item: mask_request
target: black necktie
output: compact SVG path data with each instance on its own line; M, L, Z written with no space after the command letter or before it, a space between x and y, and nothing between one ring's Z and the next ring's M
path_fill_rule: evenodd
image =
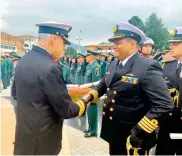
M117 66L117 70L121 70L123 68L123 64L120 62Z
M182 67L182 63L179 63L178 66L177 70L177 74L178 78L181 78L180 75Z

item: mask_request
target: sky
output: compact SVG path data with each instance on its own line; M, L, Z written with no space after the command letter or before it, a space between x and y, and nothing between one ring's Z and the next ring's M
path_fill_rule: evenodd
M53 21L70 24L73 28L70 33L70 40L75 43L79 43L77 39L80 34L81 38L81 45L96 44L102 42L106 42L109 37L112 36L113 28L118 22L122 21L126 21L133 16L139 16L142 20L146 20L152 12L156 12L158 16L162 18L165 25L168 29L172 29L178 26L182 26L182 0L153 0L149 1L145 0L0 0L0 26L1 30L13 35L32 35L37 36L38 28L34 25L41 22Z

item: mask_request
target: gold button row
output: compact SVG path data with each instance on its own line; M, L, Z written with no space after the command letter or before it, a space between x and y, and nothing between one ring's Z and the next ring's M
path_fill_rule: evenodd
M111 116L108 118L111 120L114 118ZM103 115L105 115L105 112L103 112Z
M115 91L112 92L116 95L118 93ZM109 89L111 88L107 88L107 91L111 90Z

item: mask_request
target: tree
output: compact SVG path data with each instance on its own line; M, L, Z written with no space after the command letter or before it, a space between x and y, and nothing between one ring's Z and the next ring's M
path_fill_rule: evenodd
M152 13L146 21L145 23L146 27L146 33L147 37L149 37L153 39L155 43L154 48L155 49L162 49L162 48L166 43L168 39L169 41L170 36L168 30L164 25L161 18L157 17L157 14L156 13Z
M69 46L69 48L68 46L65 52L65 56L70 56L74 58L75 58L77 53L75 49L73 47Z
M141 19L137 16L131 16L133 17L129 20L128 21L129 23L137 27L143 31L145 33L146 32L146 28L145 25Z

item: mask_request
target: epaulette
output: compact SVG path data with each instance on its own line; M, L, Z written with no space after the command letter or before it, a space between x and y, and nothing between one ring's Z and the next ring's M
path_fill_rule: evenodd
M177 60L175 58L174 60L170 60L164 61L163 59L162 64L162 70L164 68L165 64L171 63Z
M176 61L176 59L172 60L164 61L161 62L163 63L170 63Z

